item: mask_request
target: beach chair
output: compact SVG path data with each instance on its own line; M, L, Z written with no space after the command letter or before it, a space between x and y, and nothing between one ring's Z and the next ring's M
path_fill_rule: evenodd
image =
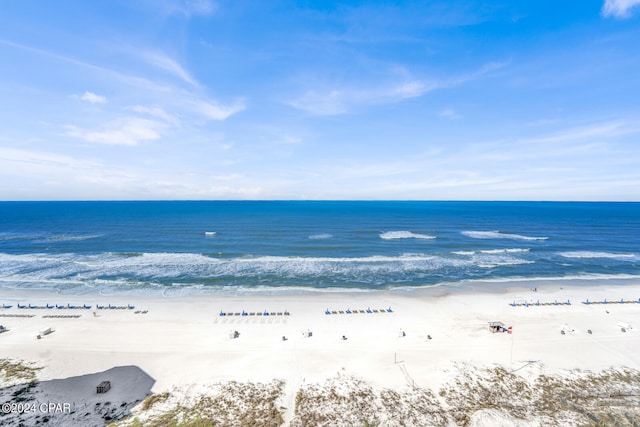
M18 308L23 309L27 308L27 306L25 305L20 305L18 302Z
M243 310L241 314L242 316L246 316L249 314L247 312Z
M291 314L286 310L285 309L284 314L285 316L289 316Z
M620 304L624 304L624 301L621 297L621 300L619 302Z
M368 313L372 313L372 309L371 311L370 307L365 311Z
M219 316L223 317L221 316L226 316L226 313L221 310L219 314Z
M269 316L269 312L266 311L266 309L263 313L263 316Z
M514 302L509 304L510 306L515 307L516 305L515 300Z
M566 303L564 304L568 305L571 305L571 303L569 299L568 299Z
M393 312L393 311L390 306L386 311L389 313Z
M135 306L128 304L128 309L135 309Z
M350 309L349 308L345 311L346 313L347 314L351 314L352 313Z
M84 304L83 307L85 309L91 309L92 306Z
M47 302L46 307L48 309L52 309L56 307L53 305L49 305Z
M330 315L331 313L329 309L328 308L325 310L325 314L327 315Z
M588 298L587 300L583 302L583 304L590 305L591 304Z

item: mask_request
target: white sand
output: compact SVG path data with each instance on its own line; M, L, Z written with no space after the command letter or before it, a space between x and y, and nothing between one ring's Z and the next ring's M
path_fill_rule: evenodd
M584 305L583 300L600 301L639 300L640 285L571 287L556 285L538 286L538 292L516 287L502 293L459 293L437 296L432 292L418 291L350 294L256 295L235 297L211 295L174 298L124 297L96 297L45 295L28 292L3 291L0 303L12 303L14 308L0 310L0 314L36 314L34 318L0 317L0 323L11 330L0 335L1 356L35 362L45 368L38 374L41 380L63 378L104 371L116 366L137 366L155 380L153 392L229 380L267 382L275 378L286 381L287 398L283 405L292 409L295 392L302 384L323 381L339 373L365 379L379 387L400 388L408 384L437 389L446 381L451 362L463 362L476 366L499 364L515 370L534 360L547 374L568 369L598 370L610 367L640 368L640 303ZM17 309L17 304L91 304L92 310ZM325 310L368 309L393 308L393 313L325 314ZM218 316L221 310L229 312L290 312L290 316ZM488 322L496 320L513 327L513 334L488 332ZM569 299L573 305L512 307L511 302L563 302ZM119 305L135 304L135 310L95 310L95 303ZM80 318L59 319L41 317L50 314L82 314ZM55 332L36 340L37 333L51 327ZM630 325L632 329L622 332L619 322ZM230 330L241 333L237 339L230 338ZM310 330L314 336L306 338L303 333Z

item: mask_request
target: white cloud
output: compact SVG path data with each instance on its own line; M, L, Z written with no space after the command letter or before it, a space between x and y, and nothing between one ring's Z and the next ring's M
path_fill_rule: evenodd
M300 96L284 103L298 109L317 115L334 115L343 114L355 109L370 105L378 105L399 102L403 100L420 96L439 87L438 84L425 82L417 80L410 80L391 84L384 87L377 86L373 87L334 88L323 90L310 90Z
M107 98L104 96L98 95L94 93L90 92L87 91L78 98L82 100L88 102L92 104L102 104L107 103Z
M177 117L174 116L165 111L163 108L156 106L148 106L136 105L128 108L131 110L138 113L147 115L161 119L167 123L175 127L180 127L180 122Z
M606 17L612 16L616 18L627 18L631 16L633 12L635 12L636 7L640 5L640 0L606 0L602 8L602 15Z
M165 54L160 52L154 52L148 51L140 53L141 57L148 63L167 72L196 87L201 85L177 62Z
M459 119L463 117L457 113L453 110L448 108L446 108L439 113L439 116L444 118L451 119Z
M439 81L433 80L409 78L405 77L399 82L386 82L374 81L367 85L358 84L348 85L325 85L325 88L308 90L298 97L283 102L293 107L315 115L336 115L348 113L354 110L369 106L397 103L410 98L420 97L435 90L455 87L483 77L507 65L503 62L492 62L483 65L480 69L448 79Z
M197 101L192 103L192 107L196 112L209 119L216 120L224 120L237 113L245 109L244 101L238 100L235 104L227 106L218 104L218 103L211 101Z
M126 117L114 121L110 123L102 129L98 130L89 130L81 129L75 126L66 126L67 130L64 135L81 139L93 143L113 145L135 146L143 142L159 139L168 126L165 123L154 120L146 119L135 117Z

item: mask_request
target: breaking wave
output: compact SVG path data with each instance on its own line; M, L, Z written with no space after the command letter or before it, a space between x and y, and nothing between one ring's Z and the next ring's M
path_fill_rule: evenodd
M308 239L317 240L327 239L331 239L333 236L332 234L327 233L323 233L321 234L317 234L308 236Z
M386 240L403 239L412 239L410 238L419 239L424 239L429 240L437 238L431 235L419 234L408 231L391 231L387 232L382 232L379 237Z
M610 253L606 252L586 251L570 251L566 252L559 252L559 255L565 258L584 259L596 259L600 258L607 259L611 259L627 261L635 261L640 260L640 256L638 254L622 253Z
M549 237L535 237L527 236L516 234L505 233L498 231L463 231L460 233L471 238L482 239L505 239L534 241L541 240L547 240Z

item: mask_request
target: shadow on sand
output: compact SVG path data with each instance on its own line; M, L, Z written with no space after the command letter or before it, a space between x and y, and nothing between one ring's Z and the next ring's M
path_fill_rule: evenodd
M66 378L18 384L0 389L0 405L4 408L0 412L0 425L22 426L26 427L39 425L54 426L104 426L113 421L129 416L131 408L140 402L151 393L155 380L137 366L120 366L101 372ZM109 390L103 393L97 393L97 386L107 380L110 386Z

